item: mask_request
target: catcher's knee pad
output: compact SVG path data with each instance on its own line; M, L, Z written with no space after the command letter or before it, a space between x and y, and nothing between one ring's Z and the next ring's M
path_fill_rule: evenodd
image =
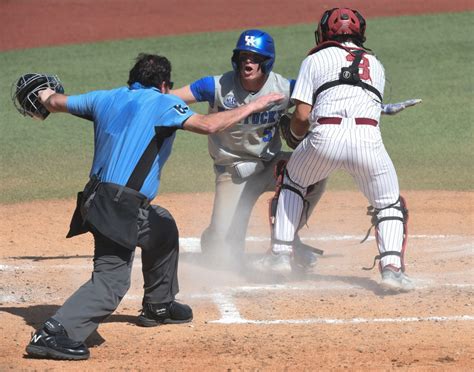
M269 212L271 233L271 242L272 246L276 244L291 246L294 260L293 259L293 264L300 268L308 268L314 266L316 259L316 255L322 255L323 251L319 249L311 247L301 242L301 241L296 233L292 241L283 241L275 238L274 229L275 221L280 193L282 189L286 189L296 194L302 199L303 205L302 215L300 221L298 230L302 225L306 224L308 211L309 211L310 205L305 196L307 192L311 192L312 187L319 187L322 195L325 183L321 186L315 185L305 188L298 185L291 180L286 171L286 161L283 160L278 162L275 168L276 190L274 195L270 202ZM317 199L319 200L320 195Z
M277 244L290 245L294 247L296 239L289 241L282 241L275 238L274 233L274 227L280 194L282 189L288 190L300 197L303 203L303 208L299 226L306 224L308 211L309 211L309 204L305 197L307 190L307 188L302 187L292 181L288 175L286 168L286 161L280 161L276 166L275 171L276 181L276 190L274 196L270 201L269 216L271 232L271 240L272 244Z
M315 184L308 186L305 197L305 208L298 229L299 230L307 224L309 216L310 216L318 203L322 196L325 191L327 182L327 178L319 181Z
M391 204L386 207L378 209L378 208L369 207L367 214L372 216L371 220L372 224L366 236L363 241L365 241L370 233L372 227L375 227L375 237L377 242L377 246L380 247L379 242L379 238L380 224L381 224L387 221L400 221L403 226L403 231L402 242L400 251L385 251L376 256L374 260L374 265L370 268L364 268L367 269L372 269L375 265L376 261L380 260L384 257L392 255L400 257L401 270L405 272L404 257L408 235L408 211L405 199L400 195L398 199L395 203Z
M275 190L274 196L270 199L269 206L269 217L270 225L273 232L273 227L275 220L277 209L279 197L282 189L287 189L297 194L303 200L304 206L303 212L307 211L308 207L306 205L307 203L305 199L306 189L298 185L292 181L289 177L287 173L286 168L287 160L281 160L276 164L274 173L276 181Z
M275 166L274 171L274 176L276 181L275 186L275 192L273 197L269 201L269 221L272 231L275 220L276 212L278 203L278 199L280 194L283 182L287 160L279 160Z

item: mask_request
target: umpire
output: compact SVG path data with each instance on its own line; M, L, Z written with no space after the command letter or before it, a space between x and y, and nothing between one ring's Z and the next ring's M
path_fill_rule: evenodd
M187 305L176 302L175 297L179 290L177 274L179 251L178 229L172 216L166 209L149 203L158 193L161 171L170 154L177 128L203 134L213 133L225 129L253 113L263 110L283 99L280 94L270 94L253 103L226 112L209 115L194 114L181 99L167 94L172 87L170 62L164 56L140 54L129 74L128 86L110 90L95 91L75 96L67 96L49 88L29 93L21 92L20 96L27 94L35 109L28 115L45 118L49 112L66 112L92 120L94 124L94 157L89 181L83 191L79 194L68 237L88 232L93 234L95 243L93 276L71 296L58 311L37 330L26 349L28 355L45 358L73 360L87 359L90 354L84 341L117 307L129 288L135 246L142 248L142 269L144 280L143 308L138 320L139 325L148 327L163 324L190 322L193 317L192 309ZM17 86L17 89L30 89L34 82ZM21 77L22 81L35 75Z

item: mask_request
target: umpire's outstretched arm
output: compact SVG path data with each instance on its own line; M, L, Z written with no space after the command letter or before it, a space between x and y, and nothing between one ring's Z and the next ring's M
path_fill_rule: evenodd
M240 121L244 119L251 114L267 110L277 103L284 99L283 95L279 93L271 93L247 104L234 109L205 115L197 114L193 115L185 121L183 129L202 134L209 134L222 131Z

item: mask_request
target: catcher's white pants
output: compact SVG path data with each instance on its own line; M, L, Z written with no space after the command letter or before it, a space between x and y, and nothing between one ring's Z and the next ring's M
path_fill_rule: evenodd
M383 144L379 128L367 125L356 125L353 119L343 119L340 125L317 125L292 154L287 166L289 178L285 177L285 182L300 190L304 195L307 187L327 177L334 171L338 169L344 169L351 174L360 189L367 198L370 204L376 208L384 208L396 202L399 197L399 186L396 172L392 162ZM303 206L302 197L288 189L283 189L279 199L275 227L275 238L284 241L292 241L301 216ZM380 224L378 228L378 246L380 253L387 251L401 251L403 239L403 222L396 220L388 220ZM389 264L397 267L401 266L400 257L390 255L382 258L381 263L383 267ZM380 212L378 217L393 216L402 217L402 213L392 207ZM285 250L285 246L275 245L274 251Z

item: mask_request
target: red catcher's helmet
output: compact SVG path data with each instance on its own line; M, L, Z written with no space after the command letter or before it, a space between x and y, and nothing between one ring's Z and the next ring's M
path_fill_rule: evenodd
M357 10L353 10L346 8L335 8L325 11L322 17L315 32L316 45L329 40L333 40L335 36L346 35L350 35L359 38L363 43L365 40L365 36L366 22L362 15Z

